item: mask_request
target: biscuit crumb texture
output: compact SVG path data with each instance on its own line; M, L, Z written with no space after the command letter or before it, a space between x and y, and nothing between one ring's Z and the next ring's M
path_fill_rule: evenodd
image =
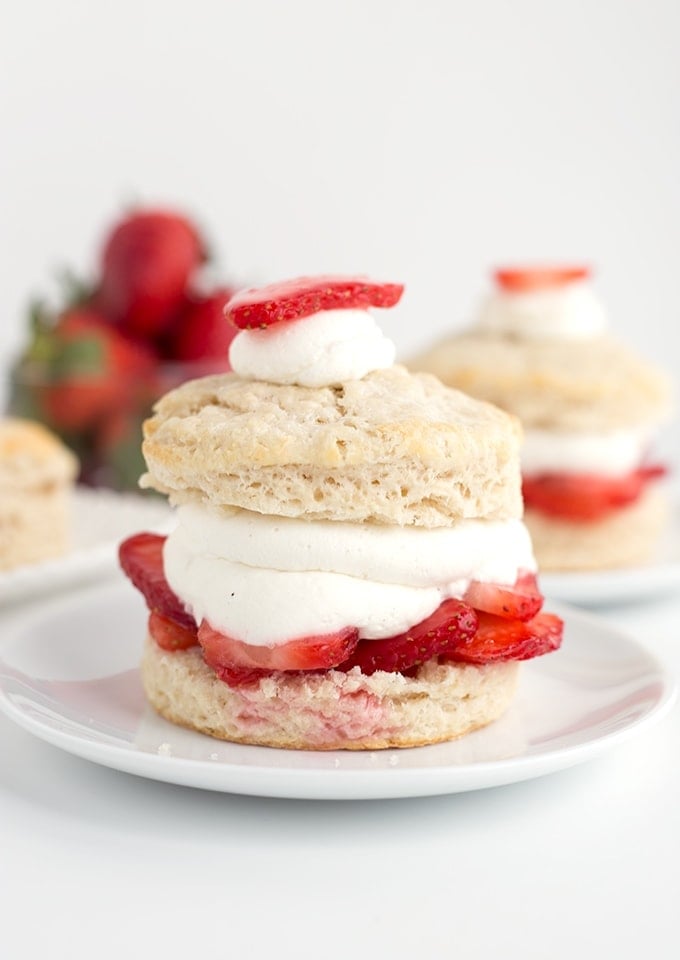
M436 378L426 374L411 375L402 367L396 366L335 387L309 388L248 381L231 374L208 377L184 384L161 399L144 427L143 451L149 469L140 484L168 495L173 503L198 502L217 506L235 506L261 513L294 517L437 527L465 518L506 519L522 516L519 452L521 429L517 420L492 406L445 387Z
M356 668L347 673L333 670L321 673L276 673L250 685L233 688L220 681L204 661L199 648L176 652L165 652L148 636L142 663L142 681L149 701L162 716L174 723L223 740L246 744L301 750L370 750L420 746L458 738L499 718L509 706L515 692L519 667L515 662L481 666L426 663L414 678L380 671L366 677Z

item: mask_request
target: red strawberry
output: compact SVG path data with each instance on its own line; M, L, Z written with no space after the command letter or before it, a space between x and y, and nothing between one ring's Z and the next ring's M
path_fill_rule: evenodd
M169 651L185 650L198 645L198 641L196 628L183 626L174 620L153 611L150 614L148 624L149 632L160 648Z
M155 337L164 332L181 305L191 274L204 258L204 245L195 227L185 218L174 213L158 210L144 210L133 213L116 226L106 240L102 256L102 279L96 300L103 311L126 332L141 338Z
M119 548L119 561L124 572L134 585L143 595L150 610L174 621L181 626L196 630L195 620L184 608L180 600L170 588L165 578L163 567L162 550L166 537L145 532L134 535L122 542Z
M450 661L477 664L493 663L510 660L527 660L557 650L561 645L563 630L563 623L560 618L552 614L542 613L527 622L512 620L486 613L480 612L477 631L472 637L459 643L448 655Z
M519 575L514 586L506 586L478 581L472 581L463 599L476 609L502 617L526 621L538 614L542 606L543 598L539 590L535 574L525 571Z
M468 640L474 636L477 625L477 617L470 605L460 600L451 599L444 602L427 618L403 634L388 638L361 640L351 656L340 665L339 669L346 671L358 665L362 673L369 675L379 670L390 672L405 672L439 655L448 653L455 646Z
M227 288L221 288L204 297L190 296L177 321L176 329L170 340L169 353L172 359L186 363L195 363L199 361L210 361L208 366L216 371L225 371L230 370L228 356L229 346L237 332L234 326L225 319L224 310L233 293Z
M613 477L591 474L546 474L523 478L523 495L526 506L560 518L584 522L599 520L612 511L632 503L639 498L648 482L666 475L666 468L657 465L642 467L623 476Z
M90 428L111 411L132 401L136 390L155 365L155 357L144 347L127 340L121 333L110 327L98 313L87 309L75 309L63 315L52 330L44 335L43 344L44 355L42 360L45 385L41 390L42 404L47 421L59 431L80 431Z
M569 265L567 266L539 266L519 268L501 268L494 271L494 278L498 286L509 292L527 292L560 287L575 281L587 279L590 275L591 271L587 265Z
M238 292L228 303L225 316L241 329L265 328L279 322L300 319L323 310L375 307L392 307L400 300L404 285L374 282L365 277L322 276L302 277L274 284L258 289L251 289Z
M355 628L349 627L332 634L299 638L277 646L256 646L234 639L215 630L204 620L199 626L198 639L203 649L205 661L225 679L242 675L252 675L255 670L263 674L272 671L288 671L328 669L346 660L356 645L359 633Z

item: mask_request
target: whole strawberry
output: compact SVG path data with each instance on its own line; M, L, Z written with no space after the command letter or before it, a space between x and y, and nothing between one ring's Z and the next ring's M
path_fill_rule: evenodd
M146 348L127 339L92 309L81 308L69 311L60 317L52 329L43 333L40 356L33 360L36 380L40 385L40 405L45 421L60 433L77 432L90 429L111 411L127 405L135 398L138 384L144 384L155 365L154 357Z
M175 213L159 210L135 211L115 227L105 242L101 265L101 282L97 295L97 303L103 313L128 334L141 339L155 338L166 332L181 306L192 273L205 258L203 243L195 227L185 218Z
M170 340L169 353L172 359L179 362L197 364L216 371L229 369L228 354L230 343L238 332L237 328L226 320L224 313L226 305L233 295L233 291L223 286L204 296L190 295L177 321L176 328Z

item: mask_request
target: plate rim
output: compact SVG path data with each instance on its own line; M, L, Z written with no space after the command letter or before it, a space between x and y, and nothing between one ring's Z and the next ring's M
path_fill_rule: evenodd
M73 583L75 577L77 586L84 585L117 569L117 549L123 534L111 534L87 545L72 543L63 554L33 563L25 563L0 572L0 610L35 597L54 597L56 592ZM106 488L93 488L78 483L70 492L69 510L77 517L79 509L110 511L114 505L140 514L137 523L158 531L172 523L172 511L163 501L130 491L117 491ZM79 536L78 521L74 519L72 532Z
M607 635L609 639L619 638L645 658L660 688L654 701L628 723L588 741L526 755L452 765L438 764L426 768L390 766L362 769L331 766L332 758L344 755L346 751L304 751L330 758L328 769L253 764L180 757L136 749L133 744L99 742L47 724L17 705L5 689L2 671L6 664L0 659L0 712L27 732L69 754L110 769L157 781L232 794L286 799L345 800L390 799L453 794L521 782L566 769L588 761L661 720L670 710L679 695L675 678L659 658L634 637L592 613L561 603L550 606L576 626L581 622ZM78 598L88 594L91 603L98 593L122 587L122 581L115 580L73 593L51 596L38 606L9 611L0 618L10 624L49 615L49 608L69 607ZM280 756L298 752L230 743L233 748L272 752ZM374 753L401 754L397 748L386 751L366 751L367 757ZM436 744L412 749L426 750L440 746ZM207 736L194 731L196 737Z

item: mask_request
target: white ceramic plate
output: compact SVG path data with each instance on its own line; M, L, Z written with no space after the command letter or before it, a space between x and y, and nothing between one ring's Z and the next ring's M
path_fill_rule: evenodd
M680 493L673 494L673 509L670 523L655 559L647 565L628 569L562 573L541 573L540 580L542 591L548 598L591 607L636 602L674 593L680 596Z
M560 652L524 664L518 697L508 713L499 721L456 742L415 749L370 752L301 752L228 744L175 726L158 717L145 703L137 668L147 618L142 601L126 582L110 581L69 595L46 599L37 608L9 611L0 619L0 708L23 728L64 750L109 767L158 780L226 792L276 797L320 799L369 799L445 794L505 784L546 774L592 758L658 719L674 698L673 685L657 661L635 642L582 612L565 609L566 637Z
M165 501L133 494L120 494L109 490L78 487L73 493L71 505L71 520L72 540L70 550L60 557L7 571L0 572L0 603L20 600L93 579L116 569L118 544L125 537L139 530L166 530L170 528L172 514Z

